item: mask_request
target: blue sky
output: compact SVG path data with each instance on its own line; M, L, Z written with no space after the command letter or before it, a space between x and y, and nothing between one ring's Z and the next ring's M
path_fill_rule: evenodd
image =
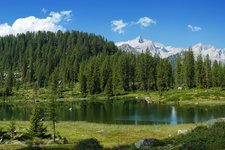
M53 31L58 29L67 30L78 30L102 35L108 39L117 42L132 39L140 35L148 39L162 43L165 45L171 45L177 47L188 47L199 42L213 45L219 48L225 48L225 0L40 0L36 1L26 0L2 0L0 3L0 35L4 35L8 33L12 33L14 34L20 31L22 32L30 29L31 31L42 30L48 30ZM118 26L112 25L113 23Z

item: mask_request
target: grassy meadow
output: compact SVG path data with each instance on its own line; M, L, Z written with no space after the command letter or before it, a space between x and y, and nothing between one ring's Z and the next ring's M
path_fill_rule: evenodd
M149 138L164 139L172 136L176 136L178 130L182 130L186 129L190 130L195 128L198 124L192 124L170 125L126 125L106 124L102 124L83 122L57 122L56 127L57 133L62 137L67 137L69 144L63 146L65 147L72 148L76 143L84 139L92 138L96 138L104 148L110 148L121 145L131 145L140 139ZM29 127L29 121L17 121L16 124L18 134L26 132ZM22 144L17 144L13 145L9 144L0 144L0 149L8 149L18 147L27 147L24 143ZM10 122L8 121L0 121L0 128L3 128L3 130L8 130ZM50 147L54 145L48 145L49 138L44 140L40 140L42 141L40 146L46 146ZM48 127L48 131L50 134L52 130L51 127L51 122L44 122ZM59 145L55 145L56 148L61 146Z

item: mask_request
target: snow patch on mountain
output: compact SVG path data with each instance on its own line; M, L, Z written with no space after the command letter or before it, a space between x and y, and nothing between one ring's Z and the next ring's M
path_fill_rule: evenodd
M154 42L150 40L145 39L140 36L138 36L138 37L132 40L121 42L116 43L117 46L121 49L128 52L139 53L144 52L148 49L154 56L154 54L158 54L161 58L166 58L170 56L176 55L188 50L190 48L178 48L171 46L164 46L164 45L160 43ZM223 49L218 49L211 45L205 45L201 43L198 43L190 47L194 53L195 59L200 54L205 58L207 53L212 61L217 60L225 63L225 48Z
M150 40L145 39L140 36L138 36L138 37L132 40L131 40L124 42L119 42L115 44L121 49L127 51L129 51L129 47L128 49L129 45L131 49L130 51L132 52L139 53L144 52L148 49L154 56L154 54L158 54L160 57L164 58L168 57L172 55L174 55L182 51L184 49L180 48L175 48L171 46L169 46L165 47L164 45L160 43L154 42Z

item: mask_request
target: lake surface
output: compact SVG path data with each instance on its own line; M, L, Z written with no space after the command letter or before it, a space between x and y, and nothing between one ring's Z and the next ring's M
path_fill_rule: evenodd
M100 123L126 124L174 124L191 123L204 122L210 119L221 117L225 117L225 106L203 107L182 107L178 106L153 104L149 104L144 101L114 101L104 102L83 101L79 102L61 102L57 103L58 115L57 119L60 121L84 121ZM31 114L32 108L32 104L27 105L23 104L8 104L0 103L0 120L10 120L12 117L16 120L29 120ZM46 109L43 105L43 113L46 112Z

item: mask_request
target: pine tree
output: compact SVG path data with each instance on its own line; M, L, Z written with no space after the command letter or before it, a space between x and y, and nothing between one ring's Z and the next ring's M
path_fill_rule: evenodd
M12 119L10 122L9 129L11 137L11 139L13 139L15 135L16 127L16 122Z
M94 79L93 78L95 66L95 57L93 58L91 58L88 63L87 76L87 88L90 95L91 93L91 95L95 93L94 84Z
M59 84L58 73L57 72L59 71L55 70L56 71L52 73L51 78L51 84L50 82L51 87L51 91L54 98L59 97L60 93L59 95L60 91L59 93Z
M170 83L170 77L169 79L170 72L169 65L170 65L168 61L169 60L164 59L162 60L161 60L157 66L157 86L160 96L161 96L164 91L169 89Z
M225 76L224 78L223 67L223 66L221 62L219 64L219 85L217 86L221 86L219 87L223 88L223 84Z
M130 67L127 59L127 55L125 54L124 54L120 56L118 62L119 60L118 64L119 62L118 66L119 64L119 68L118 72L119 70L121 84L124 91L128 91L129 89L129 80L130 82L129 77L129 67Z
M39 137L44 137L45 134L47 129L48 128L44 127L44 125L42 121L43 119L42 112L40 107L37 103L33 108L32 113L30 120L30 127L29 132L32 136Z
M183 66L184 72L184 81L185 85L189 88L193 88L194 86L195 71L195 67L194 62L195 62L193 53L192 49L188 49L190 50L184 53L184 68Z
M148 82L147 82L150 75L149 76L149 71L151 71L147 68L149 67L147 66L151 64L148 64L146 56L146 54L142 53L139 56L138 54L137 61L137 68L136 75L137 79L136 79L138 82L140 86L141 91L142 90L146 90L144 91L148 90Z
M97 94L101 92L100 77L100 71L98 59L96 59L95 68L94 67L93 78L93 85L92 90L95 92L92 94Z
M207 74L206 69L207 71L206 64L205 63L207 62L203 62L202 73L202 79L201 77L202 81L201 79L202 83L202 86L200 87L204 88L208 88L207 85L208 87L207 82Z
M56 102L54 98L50 101L48 108L48 116L49 120L53 121L52 122L53 132L53 140L55 144L56 134L56 124L55 126L57 119L57 112L56 108L57 110L56 106Z
M199 57L198 55L195 67L195 76L196 86L200 88L203 88L203 79L204 81L203 76L204 78L203 74L205 73L203 70L203 62L201 54L199 54Z
M225 88L225 65L223 65L221 72L221 79L220 84L222 89L224 90Z
M110 74L110 78L109 76L107 83L105 87L105 94L109 97L113 96L113 91L112 82L112 78Z
M129 66L130 64L129 73L129 77L132 91L136 90L136 88L135 84L136 80L135 81L136 77L136 56L134 54L130 53L129 54L129 64L130 62Z
M89 62L87 74L87 83L88 91L91 95L100 93L101 92L100 83L100 78L99 65L97 61L97 57L93 57L95 58L91 58L91 60Z
M112 68L111 66L112 72L112 78L113 92L115 95L121 91L122 90L122 86L120 80L120 72L118 70L120 69L119 62L118 64L119 56L121 55L119 52L117 53L114 55L113 54L111 61L112 59Z
M181 57L177 57L176 62L175 77L175 83L176 87L179 87L183 85L183 79L182 68Z
M28 71L27 75L28 73L28 79L29 83L33 83L34 79L34 63L33 65L34 61L34 55L33 48L31 43L30 41L27 48L27 52L29 52L29 64L27 72Z
M37 72L36 73L38 85L40 87L44 87L46 84L45 67L45 65L44 64L40 64L40 65Z
M151 54L149 49L147 49L145 53L140 54L137 58L137 80L140 84L140 87L141 89L146 91L151 89L153 90L155 89L156 79L156 74L157 58L153 58Z
M8 96L12 94L13 90L12 91L13 87L13 75L14 77L12 70L13 69L10 69L7 75L7 77L5 83L5 95Z
M205 70L206 74L205 72L206 78L206 87L207 89L211 87L212 85L212 73L211 66L211 62L209 58L209 55L207 54L205 62Z
M218 87L220 84L220 76L219 65L216 59L213 63L212 68L212 83L214 87Z
M108 81L109 77L111 73L110 59L109 56L106 56L106 57L102 65L101 70L101 88L103 92Z
M85 62L82 62L80 66L79 73L79 78L80 90L83 96L86 96L87 92L87 79L85 73L85 64L86 66Z

